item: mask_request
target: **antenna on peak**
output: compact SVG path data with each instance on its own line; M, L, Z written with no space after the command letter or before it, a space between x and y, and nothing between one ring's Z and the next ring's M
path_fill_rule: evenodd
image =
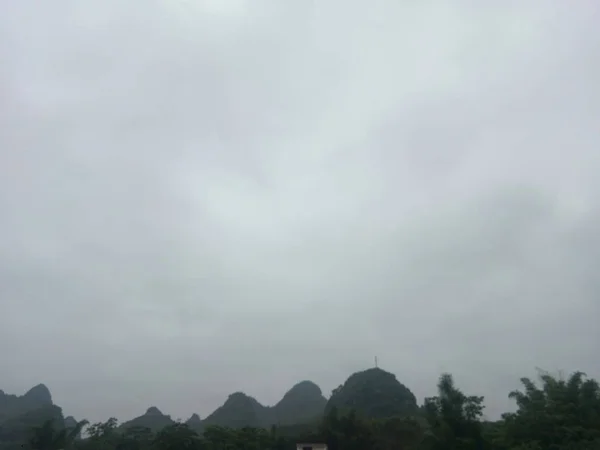
M374 358L375 366L375 368L378 368L378 359L376 355Z

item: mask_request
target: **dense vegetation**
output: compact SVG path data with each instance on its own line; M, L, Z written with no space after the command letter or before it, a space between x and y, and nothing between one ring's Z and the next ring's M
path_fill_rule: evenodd
M333 450L397 450L406 449L439 450L600 450L600 389L598 383L578 371L565 378L542 374L538 383L522 378L522 389L508 394L516 402L516 412L504 414L501 420L490 422L483 421L484 397L464 393L455 384L451 375L445 373L439 378L436 397L428 398L420 408L414 408L411 391L398 383L393 375L377 369L353 375L341 388L335 389L322 417L294 425L248 426L238 423L236 428L196 421L196 429L189 423L172 422L154 429L134 423L118 427L116 419L92 425L82 422L65 428L64 423L54 418L30 429L22 444L32 450L180 450L283 450L295 448L296 442L324 442ZM234 393L244 408L257 406ZM78 438L81 429L86 426L88 438ZM3 447L8 448L10 443L3 441Z

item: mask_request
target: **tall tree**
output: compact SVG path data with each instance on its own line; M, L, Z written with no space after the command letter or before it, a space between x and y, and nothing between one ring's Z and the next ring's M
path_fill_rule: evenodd
M438 396L425 399L424 410L431 432L430 444L433 449L454 450L481 449L483 445L480 420L483 413L483 396L468 396L456 387L451 374L446 373L441 375L438 384Z
M31 437L29 443L33 450L58 450L69 449L72 447L73 443L80 433L83 427L87 425L87 421L78 422L74 427L68 429L63 426L62 427L58 427L55 420L46 420L42 426L33 428Z
M597 381L586 377L583 372L575 372L567 378L555 377L545 372L540 375L541 386L538 386L528 378L522 378L523 389L510 392L509 397L515 400L518 408L516 412L504 414L505 441L507 448L516 448L560 450L600 449L600 389Z

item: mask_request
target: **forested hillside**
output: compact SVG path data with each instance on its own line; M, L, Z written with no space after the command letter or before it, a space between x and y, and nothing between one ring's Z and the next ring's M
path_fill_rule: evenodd
M264 407L254 399L241 393L232 394L225 403L204 421L194 415L185 423L176 422L153 407L144 415L118 426L116 419L112 418L103 423L89 425L84 421L63 420L58 407L48 403L49 391L45 402L31 402L31 397L0 396L2 449L27 448L33 450L174 450L182 448L193 450L283 450L295 448L295 442L324 442L333 450L389 450L404 449L427 450L600 450L600 389L597 381L577 372L563 378L544 373L537 382L526 378L521 379L522 389L506 394L515 401L516 412L504 414L501 420L490 422L483 421L484 398L474 393L462 392L450 374L442 374L437 385L437 396L425 399L419 407L413 394L391 374L380 369L372 369L349 376L346 382L334 391L326 406L324 400L314 405L301 394L321 394L317 386L304 381L285 395L278 407ZM279 424L256 425L260 420L273 421L277 417L268 415L282 408L280 404L287 405ZM306 419L297 423L287 423L291 411ZM311 418L312 406L323 408L323 414ZM88 436L84 440L77 437L84 426ZM24 412L26 401L34 409ZM220 425L221 421L230 421L230 426ZM40 411L51 412L45 417Z

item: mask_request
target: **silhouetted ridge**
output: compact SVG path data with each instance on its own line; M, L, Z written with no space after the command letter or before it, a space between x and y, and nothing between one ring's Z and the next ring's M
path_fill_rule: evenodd
M195 431L199 432L203 430L203 424L201 420L199 415L195 413L193 413L189 419L185 422L186 425Z
M322 392L319 386L315 383L309 380L305 380L298 383L294 386L288 391L286 393L280 402L290 397L300 396L304 396L317 397L322 396Z
M320 387L311 381L302 381L291 388L275 406L270 409L270 418L272 423L282 424L287 425L301 423L315 419L322 415L328 400L322 394Z
M135 427L144 427L156 431L175 423L169 415L164 415L157 407L153 406L146 410L145 414L142 415L122 424L120 428L125 429Z
M42 426L48 420L52 420L59 426L65 423L61 408L53 404L51 395L49 390L44 384L40 384L28 390L25 394L20 396L7 394L3 391L0 391L0 443L8 447L21 448L21 444L29 439L31 428Z
M76 427L78 422L76 420L73 416L69 416L65 418L64 421L65 428L74 428Z
M255 399L241 392L236 392L228 396L224 404L207 417L203 422L204 425L217 425L235 428L241 428L247 426L256 427L263 426L268 416L267 408L262 405Z
M194 412L190 418L189 418L187 422L200 422L201 420L199 415L195 413Z
M330 409L334 406L346 409L355 409L370 417L384 417L413 414L417 409L415 396L406 387L397 381L394 375L379 369L370 369L350 376L343 385L336 389L328 403L319 386L311 381L305 380L296 384L284 394L280 401L271 407L264 406L254 398L240 391L230 394L222 405L202 421L198 414L193 414L185 423L194 430L201 431L208 425L216 425L234 428L253 427L268 427L272 425L280 425L286 427L313 425L319 421L326 409ZM69 428L76 426L77 422L72 416L63 419L60 408L53 406L50 392L45 385L39 384L20 397L6 394L0 390L0 426L4 418L27 413L27 423L39 424L42 418L56 417ZM125 421L119 428L142 427L157 431L176 422L169 416L162 413L158 407L152 405L141 415L129 421Z
M52 404L52 399L51 394L48 388L43 384L38 384L25 393L23 397L29 401L35 402L39 404L43 404L47 405Z
M151 415L157 415L161 416L163 415L162 413L157 407L153 406L149 408L148 408L145 414L146 416Z
M343 410L353 409L368 417L377 418L412 415L416 413L418 408L415 396L409 389L398 381L395 375L378 368L374 368L352 374L343 385L334 390L326 406L326 413L334 407Z

